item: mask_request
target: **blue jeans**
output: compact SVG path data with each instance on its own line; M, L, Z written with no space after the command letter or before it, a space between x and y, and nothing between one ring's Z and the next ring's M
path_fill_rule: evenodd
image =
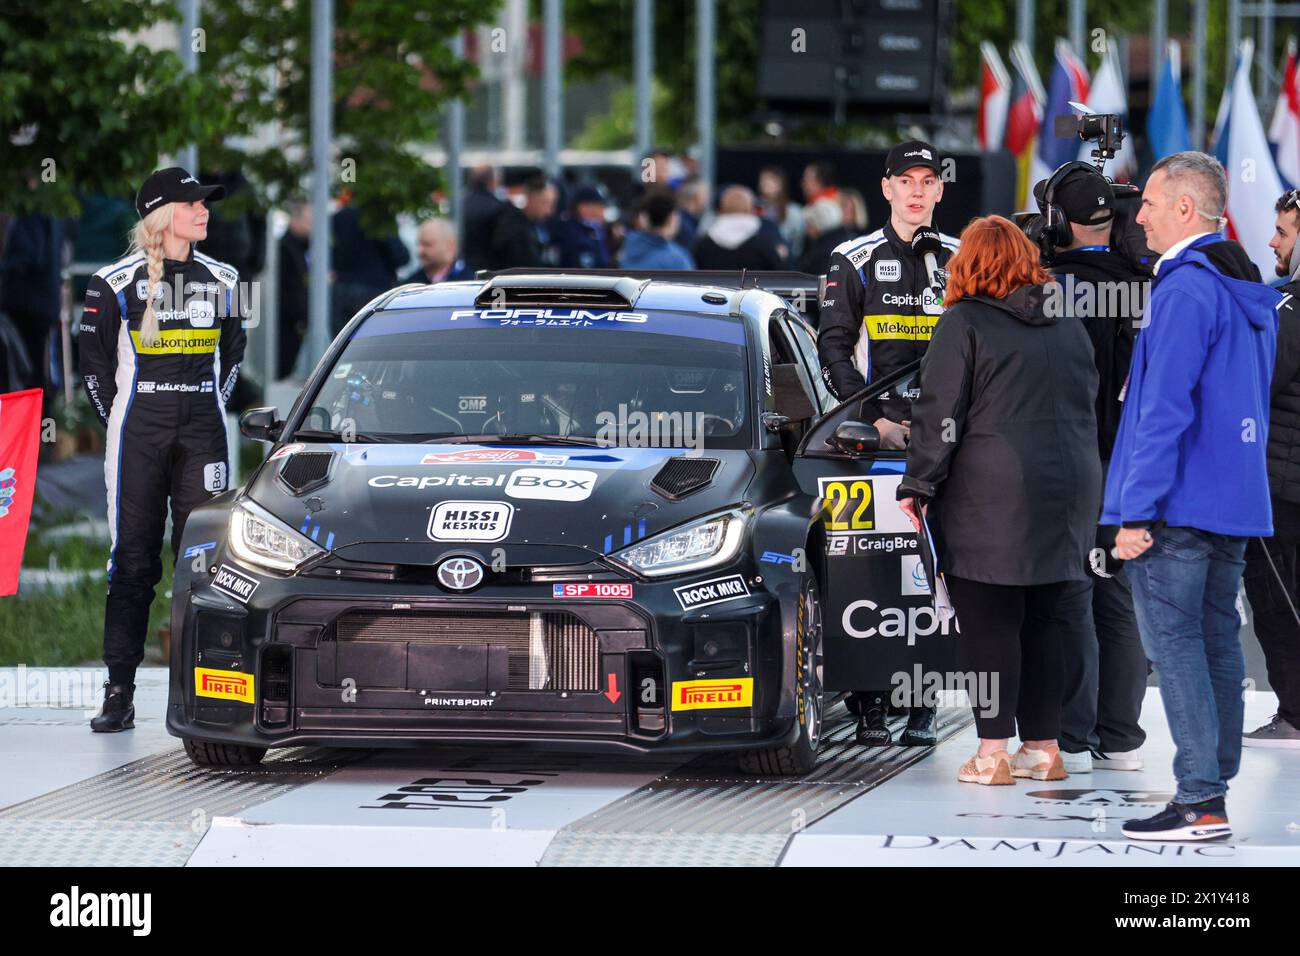
M1153 533L1154 545L1125 566L1132 585L1134 605L1144 650L1156 669L1167 719L1176 748L1173 770L1177 781L1176 802L1197 803L1227 794L1228 782L1239 770L1244 706L1243 700L1244 660L1239 638L1240 620L1235 604L1244 566L1245 538L1217 534L1186 527L1167 527Z

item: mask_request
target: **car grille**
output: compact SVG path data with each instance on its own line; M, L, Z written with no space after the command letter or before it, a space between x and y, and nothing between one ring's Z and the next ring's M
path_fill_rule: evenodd
M359 610L344 613L335 622L335 638L341 642L366 641L402 642L411 644L504 646L508 649L509 690L580 691L600 690L598 635L575 615L567 612L429 611L394 613Z

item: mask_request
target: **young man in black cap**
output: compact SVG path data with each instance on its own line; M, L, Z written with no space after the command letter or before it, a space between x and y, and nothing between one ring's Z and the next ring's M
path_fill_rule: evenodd
M1144 764L1139 750L1146 738L1139 722L1149 669L1135 618L1131 588L1121 562L1106 560L1117 528L1100 529L1090 579L1068 584L1068 608L1062 619L1070 622L1063 635L1066 670L1066 696L1062 703L1060 743L1065 770L1074 775L1095 769L1140 770ZM1099 452L1104 475L1114 447L1134 343L1142 318L1150 278L1110 246L1115 207L1113 188L1100 172L1080 167L1063 175L1052 191L1053 215L1066 223L1052 254L1051 271L1058 277L1057 300L1065 317L1081 320L1092 342L1099 379L1096 407ZM1040 210L1046 214L1045 179L1033 188Z
M880 189L890 205L890 218L882 228L839 245L830 255L819 327L818 349L824 381L842 401L923 356L943 307L944 267L957 248L957 240L932 229L934 206L941 200L944 188L939 154L932 145L913 139L889 150ZM911 400L892 396L885 400L870 398L863 402L864 420L873 423L881 434L881 448L902 451L907 445ZM857 691L859 715L858 742L869 747L893 742L885 721L888 690ZM931 745L936 741L933 708L912 707L902 745Z

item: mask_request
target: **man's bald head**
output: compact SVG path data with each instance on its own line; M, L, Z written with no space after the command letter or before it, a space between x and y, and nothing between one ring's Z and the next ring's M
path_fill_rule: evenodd
M719 212L723 214L734 213L754 213L754 194L745 186L735 185L729 187L722 192L719 202Z
M433 218L421 223L418 234L417 255L421 265L426 271L432 273L440 271L452 265L456 259L458 248L457 236L454 224L450 220L443 218Z

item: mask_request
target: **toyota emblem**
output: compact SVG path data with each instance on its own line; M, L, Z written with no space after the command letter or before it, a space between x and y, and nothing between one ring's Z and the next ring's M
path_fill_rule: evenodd
M454 557L444 561L438 566L437 579L442 586L452 590L463 591L471 589L477 586L482 582L484 574L484 568L478 561L464 557Z

